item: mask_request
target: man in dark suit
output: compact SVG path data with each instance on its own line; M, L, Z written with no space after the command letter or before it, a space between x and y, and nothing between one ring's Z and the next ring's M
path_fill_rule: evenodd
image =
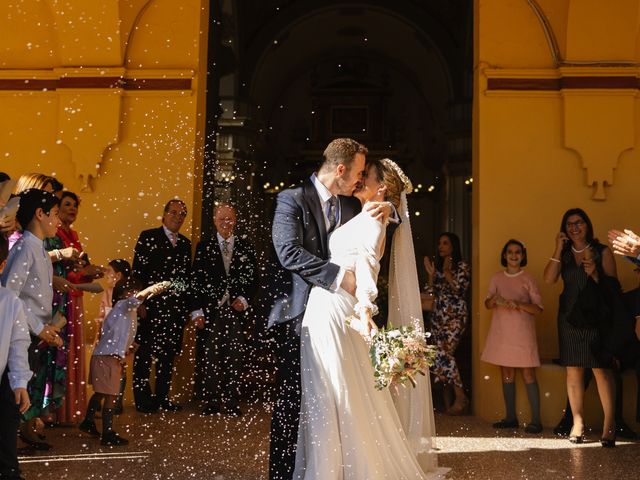
M187 213L186 205L180 200L170 200L165 206L161 227L142 232L136 244L132 268L133 274L141 280L145 287L166 280L173 282L172 288L161 296L154 296L145 303L146 313L139 323L136 341L139 345L135 355L133 369L133 386L135 403L138 411L148 413L156 411L160 408L169 411L180 410L179 406L171 402L169 398L174 359L181 349L184 329L189 310L188 288L191 271L191 241L179 233ZM149 383L151 364L154 357L156 362L156 390L153 396Z
M334 291L341 287L351 293L355 292L355 274L328 261L328 236L335 228L351 219L361 211L360 202L351 196L361 180L365 165L366 147L353 140L342 138L331 141L324 153L324 161L318 172L303 182L301 186L283 191L278 195L272 230L272 238L277 256L284 269L277 280L283 283L270 314L269 325L274 333L278 350L277 393L272 417L269 478L273 480L291 480L294 467L300 405L300 336L301 324L310 291L313 285ZM377 205L371 213L376 216L389 205Z
M199 330L196 343L196 390L207 402L202 415L222 413L232 416L242 415L239 405L239 392L248 308L257 290L257 268L254 248L246 239L233 235L237 220L235 208L228 204L219 204L214 211L214 222L217 232L213 238L205 239L198 244L193 266L192 285L194 310L192 314Z

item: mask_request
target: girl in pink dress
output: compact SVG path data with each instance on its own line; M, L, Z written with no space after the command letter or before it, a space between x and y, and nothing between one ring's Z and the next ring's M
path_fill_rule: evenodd
M501 263L506 269L495 274L491 279L485 307L494 311L484 350L481 357L483 361L500 366L502 371L503 391L506 413L505 418L493 424L493 428L518 428L518 423L515 410L515 368L520 369L524 380L533 418L524 430L528 433L541 433L539 390L534 369L540 365L536 336L534 315L542 311L541 297L535 279L521 268L527 265L526 249L520 241L511 239L504 245L501 255Z

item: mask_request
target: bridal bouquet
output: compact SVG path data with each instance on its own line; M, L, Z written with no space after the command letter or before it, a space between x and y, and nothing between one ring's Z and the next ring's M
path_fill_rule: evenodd
M383 328L372 336L369 353L374 371L375 388L381 390L388 387L392 384L405 384L410 381L412 387L416 386L416 374L427 375L430 367L434 364L436 353L435 347L427 344L422 330L411 325L396 327L389 325L388 329Z

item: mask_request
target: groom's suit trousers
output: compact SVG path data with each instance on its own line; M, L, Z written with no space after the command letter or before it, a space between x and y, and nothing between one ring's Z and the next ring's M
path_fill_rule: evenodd
M276 385L277 385L276 398L272 419L271 432L269 475L269 480L288 480L292 478L295 461L300 407L301 403L300 354L300 330L302 322L302 317L273 327L274 335L277 345L278 359Z

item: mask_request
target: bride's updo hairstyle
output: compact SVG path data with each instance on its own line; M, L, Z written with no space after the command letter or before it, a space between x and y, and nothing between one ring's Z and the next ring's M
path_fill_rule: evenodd
M413 190L411 182L398 165L392 160L386 158L381 160L372 160L368 161L376 175L377 181L382 183L386 186L385 199L393 204L393 205L399 212L402 192L409 193Z

